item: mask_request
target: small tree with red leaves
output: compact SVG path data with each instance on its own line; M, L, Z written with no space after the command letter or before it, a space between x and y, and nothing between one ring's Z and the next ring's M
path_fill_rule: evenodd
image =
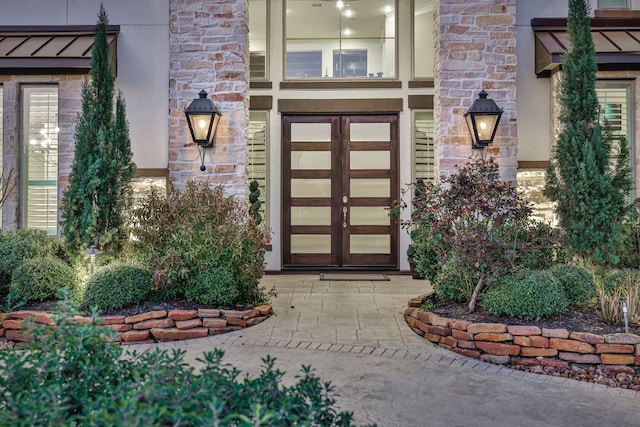
M457 174L441 178L440 183L428 183L415 193L410 224L415 227L413 243L416 248L417 268L419 272L433 270L433 253L440 265L455 260L467 277L474 278L475 284L470 294L466 294L469 312L474 311L479 295L500 276L521 267L542 268L552 262L554 249L550 227L530 220L531 208L518 194L513 183L501 181L497 164L492 159L472 161L458 169Z

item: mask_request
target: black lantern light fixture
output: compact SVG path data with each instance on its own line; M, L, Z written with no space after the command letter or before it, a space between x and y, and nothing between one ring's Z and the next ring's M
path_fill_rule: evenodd
M205 149L213 146L215 135L221 115L211 100L207 98L208 94L205 90L199 91L199 98L194 99L189 106L185 109L185 113L193 142L197 145L201 160L200 170L205 172L206 168L204 164Z
M465 118L472 137L472 148L479 149L485 148L493 142L503 110L491 99L487 98L488 94L483 89L479 94L479 98L475 100L469 110L465 114Z

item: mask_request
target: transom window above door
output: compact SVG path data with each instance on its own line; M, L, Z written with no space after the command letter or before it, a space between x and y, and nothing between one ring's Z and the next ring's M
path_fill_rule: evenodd
M327 78L352 79L367 79L396 78L397 51L396 46L396 0L285 0L286 11L285 16L285 79L323 79Z

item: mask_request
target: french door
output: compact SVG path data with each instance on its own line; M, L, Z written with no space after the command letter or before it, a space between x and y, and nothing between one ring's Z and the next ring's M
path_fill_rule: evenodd
M373 268L398 269L398 226L390 220L387 209L398 196L397 115L376 115L308 116L284 115L283 123L283 267Z

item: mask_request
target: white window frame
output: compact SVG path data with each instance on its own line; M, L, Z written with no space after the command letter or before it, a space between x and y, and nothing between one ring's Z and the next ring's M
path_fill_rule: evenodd
M417 170L418 162L418 148L419 144L418 139L418 132L423 132L424 130L418 128L417 123L418 118L417 117L418 114L430 113L432 118L431 117L432 124L431 130L433 131L434 120L433 115L433 110L424 109L424 110L413 110L412 131L412 179L414 182L419 178L425 179L425 182L433 181L436 177L435 170L435 165L430 178L426 178L422 176L418 176ZM431 141L432 147L431 152L433 156L433 132L431 135ZM432 162L436 159L432 158Z
M631 193L631 200L634 200L637 194L635 186L636 166L635 157L636 159L636 150L635 119L636 115L635 106L635 96L634 85L631 81L611 80L598 80L596 83L596 92L606 90L607 87L616 88L623 88L627 90L626 109L626 128L624 135L627 141L630 152L629 151L631 174L633 187ZM600 104L602 101L600 98L599 100ZM615 135L615 129L613 133Z
M59 149L58 134L58 107L59 93L57 85L26 85L21 87L21 174L21 207L20 224L21 228L36 228L45 230L50 235L58 235L58 193L59 183L58 170L59 162L58 153ZM35 111L31 107L30 94L45 93L51 91L55 89L56 102L51 107L39 112L42 117L47 116L41 130L45 133L37 132L36 126L32 126L30 120ZM39 208L45 212L39 222L32 217L30 211L30 188L35 190L37 188L46 189L46 199ZM42 155L44 164L43 173L50 176L39 179L30 180L30 155ZM55 144L53 155L48 149ZM53 172L55 179L50 177ZM54 171L49 170L50 166ZM48 167L46 162L50 162Z
M287 76L287 66L286 59L289 40L296 40L294 39L289 39L287 31L287 4L289 0L283 0L282 5L283 9L282 14L283 18L282 49L282 74L281 78L285 81L305 81L322 79L322 81L329 77L333 81L374 80L377 78L383 78L387 80L397 80L400 78L399 65L399 0L389 0L388 4L393 4L394 17L393 40L394 57L393 62L388 64L381 57L381 64L384 66L391 66L393 75L385 75L385 72L377 69L367 70L367 77L356 78L348 77L333 77L334 64L329 68L327 62L328 55L333 56L333 48L328 48L323 51L323 66L322 73L323 77L319 78L293 77ZM342 40L349 41L354 41L359 40L357 37L353 38L346 37L342 39L342 33L334 40L340 40L339 45L342 46ZM336 7L336 5L329 1L318 1L323 7ZM307 51L316 49L315 44L314 47L301 47L290 52L303 51ZM342 48L346 50L356 48L348 43ZM327 40L324 38L311 39L311 38L307 40ZM361 6L367 0L356 4ZM370 39L366 37L360 40L367 40ZM383 37L378 40L387 39ZM346 6L349 2L344 2Z
M630 9L630 1L628 0L617 0L621 3L625 3L624 5L620 4L621 5L609 5L603 4L605 0L598 0L598 9L616 9L621 10Z
M263 217L262 219L264 224L269 224L270 209L269 196L269 167L270 163L269 152L270 147L269 140L269 124L270 116L269 111L260 109L261 110L251 110L250 115L255 113L264 114L264 169L265 167L264 178L257 179L259 183L262 180L260 187L261 193L259 198L262 202L261 213ZM256 177L251 173L254 163L252 145L251 124L252 120L250 118L247 139L247 164L246 168L247 178L247 183L251 182Z

